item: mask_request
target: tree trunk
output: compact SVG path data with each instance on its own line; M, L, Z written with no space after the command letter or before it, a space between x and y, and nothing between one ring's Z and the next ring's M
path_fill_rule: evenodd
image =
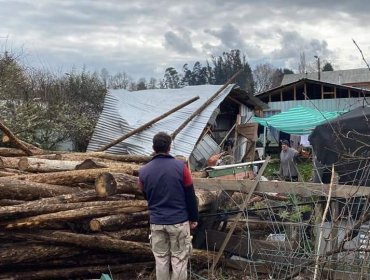
M21 200L5 199L0 199L0 206L10 206L19 205L25 203L25 201Z
M93 166L90 160L89 162L83 161L75 161L59 160L55 160L36 158L25 157L18 160L18 168L23 171L34 172L53 172L68 171L77 169L82 170L84 165L88 168L84 169L91 169L94 165ZM104 168L107 167L103 164L99 164L94 162L96 168Z
M78 170L67 171L63 172L56 172L41 174L21 175L13 176L12 178L16 179L29 181L42 183L46 183L58 185L71 185L81 183L94 183L97 176L105 172L121 172L131 174L137 173L140 166L131 164L127 164L118 168L110 169L106 168L100 169Z
M123 228L125 225L140 221L148 220L149 216L149 212L147 211L142 211L144 212L139 212L130 214L126 214L114 215L106 216L98 218L92 219L89 224L92 231L96 231L109 230L109 228L115 227L119 227Z
M42 230L38 231L34 231L33 233L19 232L15 232L12 234L15 238L19 238L29 240L35 240L44 241L57 244L68 244L77 246L83 248L113 252L117 252L125 254L136 254L151 255L152 253L150 248L147 244L136 242L122 240L118 240L107 236L91 235L57 231L49 231Z
M22 157L0 157L0 168L3 169L5 168L18 169L18 165L21 158Z
M23 151L28 155L32 155L33 154L31 150L29 149L31 148L29 145L25 145L25 142L24 142L17 138L7 126L0 121L0 128L3 132L8 138L10 142L14 144L15 146ZM32 148L37 148L33 146L32 146Z
M17 176L13 176L9 177L4 177L0 178L0 199L28 200L33 200L41 198L50 197L63 194L68 194L76 192L76 189L70 187L57 185L53 185L45 183L32 182L28 181L16 180Z
M144 263L122 264L109 266L109 268L107 264L100 266L91 266L63 268L47 269L35 271L31 268L30 271L22 272L17 271L8 273L1 273L0 280L21 280L28 279L26 280L59 279L91 279L95 278L99 279L102 273L110 274L110 272L115 273L120 273L124 274L127 279L140 279L137 277L140 277L139 273L146 269L153 269L154 265L154 262L146 262Z
M77 209L63 211L52 213L44 214L36 216L20 219L14 221L1 223L1 227L4 228L9 229L25 227L32 227L40 225L45 223L52 222L59 222L70 221L88 218L99 217L107 215L116 214L132 213L137 212L143 211L147 209L147 204L145 201L131 200L132 201L126 200L128 201L115 201L110 203L104 202L104 205L89 206Z
M146 227L128 229L120 230L121 231L105 232L100 235L102 236L107 236L115 239L122 240L138 242L148 242L149 240L149 235L150 231L149 226L147 223Z
M26 205L6 206L0 207L0 220L12 218L28 217L32 216L41 215L45 215L49 213L52 213L56 214L62 211L75 210L87 208L101 207L109 209L112 208L120 207L124 208L128 206L135 205L145 205L145 202L143 201L136 203L136 200L132 200L110 201L97 201L83 202L73 203L51 204L44 204L42 200Z
M146 163L150 161L152 157L148 156L136 155L119 155L111 154L104 152L88 152L86 153L70 153L60 154L59 153L58 158L62 160L82 160L94 158L104 159L112 161L126 162L137 163Z
M33 244L27 243L21 242L23 243L16 243L4 244L0 245L0 266L12 264L20 264L30 262L40 262L48 260L51 258L69 258L80 254L84 252L74 246L51 246L47 244Z
M1 147L0 150L0 156L7 157L14 157L23 156L27 156L27 154L23 151L20 149L15 148L11 148Z
M101 174L96 178L95 183L95 187L96 191L99 196L109 195L115 193L138 194L142 194L141 190L139 190L138 185L138 177L123 173L116 173L118 172L112 173L106 172Z

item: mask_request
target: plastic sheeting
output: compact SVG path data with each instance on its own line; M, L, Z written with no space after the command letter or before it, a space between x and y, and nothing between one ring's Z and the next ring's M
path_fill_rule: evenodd
M286 133L291 134L301 135L310 134L316 126L333 119L339 116L343 112L323 112L310 108L300 106L292 108L287 111L274 115L270 117L264 118L253 117L252 121L256 122L264 126L272 127L278 130Z

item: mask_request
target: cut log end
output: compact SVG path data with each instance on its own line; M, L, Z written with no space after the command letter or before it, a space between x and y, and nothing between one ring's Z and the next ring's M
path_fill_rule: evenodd
M103 164L99 163L97 163L91 159L86 159L80 164L76 165L75 171L76 170L92 169L101 168L106 168L107 166Z
M102 173L96 178L95 183L95 188L97 196L101 197L105 197L116 194L117 192L117 184L113 176L109 173Z
M99 221L95 219L92 219L89 224L90 229L95 232L97 232L101 231L101 226Z

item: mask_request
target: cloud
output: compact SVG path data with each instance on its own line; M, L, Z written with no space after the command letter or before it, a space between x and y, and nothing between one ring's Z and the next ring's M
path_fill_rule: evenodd
M214 51L218 52L227 51L235 49L238 49L245 53L247 56L252 58L262 54L260 47L256 44L250 44L244 39L245 37L240 30L230 23L225 25L218 29L205 29L204 32L213 36L219 40L219 44L215 44L203 43L203 49L207 51Z
M196 53L196 51L192 44L192 42L190 36L190 32L185 30L179 30L175 32L174 31L170 31L166 32L164 36L165 38L164 46L168 49L179 53Z
M304 51L307 59L317 55L330 61L339 66L363 67L363 62L352 42L351 37L361 46L365 56L369 56L369 42L365 35L370 27L367 19L370 8L370 1L320 0L305 1L301 0L235 0L225 1L219 0L198 2L194 0L185 1L151 0L124 1L114 0L99 1L51 0L17 0L11 1L1 0L0 17L2 21L0 28L0 47L7 44L15 48L22 46L30 56L29 61L37 64L48 65L54 69L86 66L92 70L99 70L104 67L112 73L123 70L134 77L162 76L158 69L163 69L197 61L203 63L213 55L217 56L232 49L239 49L252 64L266 61L280 67L284 64L292 65L299 60L299 54Z

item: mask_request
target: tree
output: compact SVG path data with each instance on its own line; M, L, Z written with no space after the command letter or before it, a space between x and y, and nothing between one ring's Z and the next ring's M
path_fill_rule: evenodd
M283 74L280 69L278 69L274 68L271 64L267 63L263 64L262 64L255 66L257 67L253 70L253 74L255 85L255 94L263 92L280 85Z
M92 74L84 69L81 73L71 72L68 77L61 80L67 97L67 102L66 114L69 120L65 125L69 132L69 137L73 144L75 151L85 151L94 129L98 118L102 110L106 91L105 86L97 74Z
M137 90L145 90L147 89L147 85L146 80L145 78L140 78L137 84Z
M163 82L164 89L165 88L179 88L181 87L180 78L178 73L175 68L171 67L170 67L165 70L165 72Z
M155 89L159 88L157 86L157 80L153 77L151 78L150 78L147 88L150 89Z
M326 62L323 68L322 69L323 73L325 71L334 71L334 69L332 65L330 64L332 63Z
M254 93L254 82L253 78L252 71L249 65L246 61L245 55L241 56L240 50L232 50L229 52L224 52L222 56L216 57L212 57L212 61L214 66L213 71L215 84L225 84L230 77L241 69L244 71L239 75L236 82L241 88L249 92Z
M125 72L120 72L109 78L108 87L108 88L115 89L128 89L129 85L132 80Z

